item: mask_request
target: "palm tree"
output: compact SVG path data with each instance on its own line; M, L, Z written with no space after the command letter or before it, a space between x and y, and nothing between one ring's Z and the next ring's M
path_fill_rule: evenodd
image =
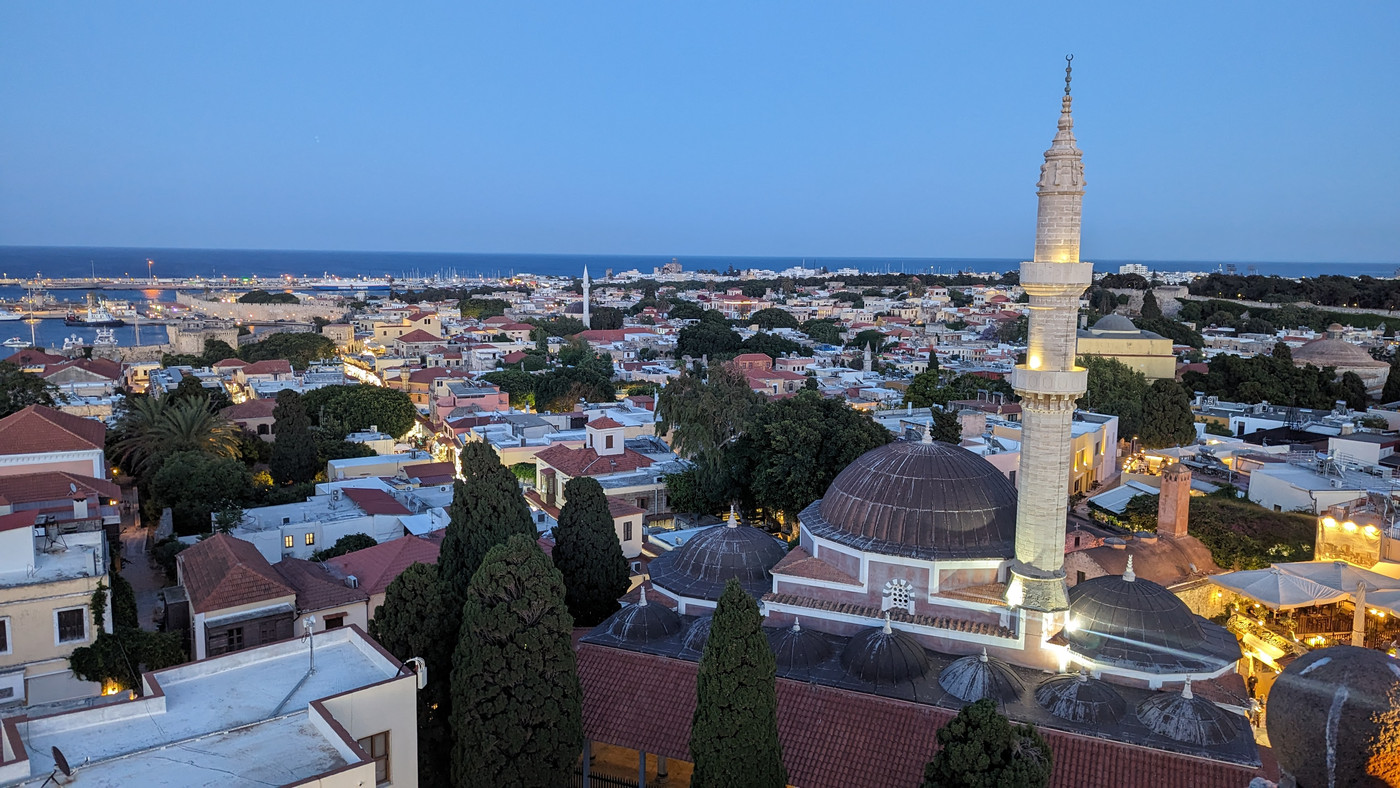
M238 457L239 434L236 425L209 411L205 398L190 398L171 403L170 397L154 398L134 398L116 428L121 438L113 445L119 459L139 475L156 470L165 457L177 452L195 450L222 457Z

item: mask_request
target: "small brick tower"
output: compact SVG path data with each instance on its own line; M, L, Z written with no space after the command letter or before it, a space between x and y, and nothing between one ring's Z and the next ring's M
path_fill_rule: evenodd
M1187 535L1188 525L1190 492L1192 475L1190 469L1179 463L1174 463L1163 471L1159 497L1157 535L1169 537L1179 537Z

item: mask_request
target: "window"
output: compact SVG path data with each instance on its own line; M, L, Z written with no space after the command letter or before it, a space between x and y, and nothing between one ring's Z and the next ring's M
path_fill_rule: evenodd
M294 545L293 536L287 534L284 538L284 549L292 549Z
M614 436L610 434L605 436L605 448L612 449L614 444Z
M913 586L905 580L896 578L886 583L883 592L882 611L898 609L912 614L914 597Z
M358 744L375 764L375 777L377 783L381 784L390 781L390 769L388 741L390 732L386 731L357 740Z
M315 535L311 532L307 532L305 535L305 545L310 546L315 544Z
M242 627L229 628L225 633L225 646L223 650L225 653L237 651L244 649L244 631Z
M623 541L631 541L633 538L633 521L629 520L624 522Z
M1086 573L1083 571L1078 571L1076 574L1076 584L1083 583L1086 579Z
M0 618L0 654L7 654L11 652L10 637L10 627L8 618Z
M344 627L345 614L338 614L336 615L329 615L324 617L325 629L328 630Z
M284 516L282 519L282 524L285 525L290 524L291 518L290 516ZM291 547L291 543L286 546Z
M87 609L82 607L56 611L55 615L58 643L80 642L87 640Z

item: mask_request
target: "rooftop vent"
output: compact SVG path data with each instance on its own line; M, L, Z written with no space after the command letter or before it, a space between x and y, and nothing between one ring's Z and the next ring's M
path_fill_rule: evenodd
M345 579L345 583L349 588L356 589L359 587L359 580L357 576L353 575L348 575Z

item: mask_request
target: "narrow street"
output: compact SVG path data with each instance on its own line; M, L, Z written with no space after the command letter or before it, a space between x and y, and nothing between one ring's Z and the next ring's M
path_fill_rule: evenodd
M122 565L121 573L131 584L135 593L140 625L145 629L155 629L154 615L158 605L157 592L167 584L164 574L150 559L149 546L150 530L142 525L138 508L135 504L135 490L130 490L124 500L121 535Z

